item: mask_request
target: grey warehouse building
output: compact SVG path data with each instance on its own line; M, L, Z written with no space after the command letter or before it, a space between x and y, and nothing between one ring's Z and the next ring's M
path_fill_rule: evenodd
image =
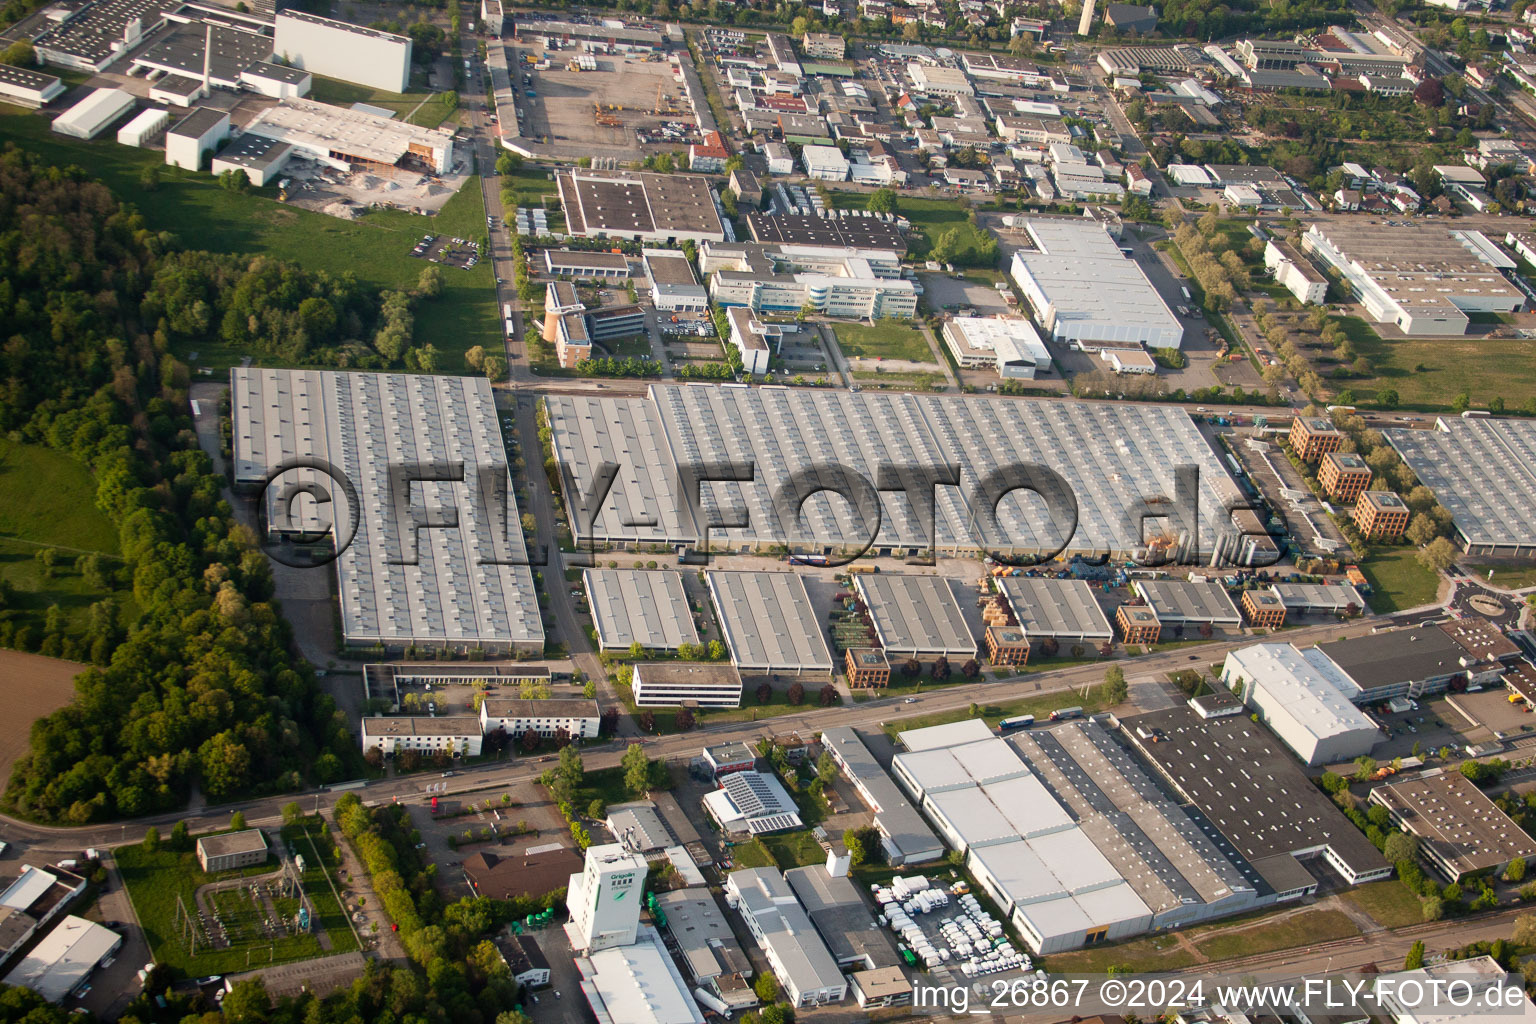
M1452 516L1456 539L1469 554L1527 557L1536 552L1536 421L1492 417L1440 418L1434 431L1395 429L1383 431L1383 436Z
M875 484L884 465L906 484L935 495L938 554L963 557L990 550L1013 555L1056 553L1126 557L1146 548L1148 535L1169 538L1167 550L1207 563L1257 550L1224 510L1240 498L1237 486L1184 410L1167 405L815 391L785 388L654 384L645 399L552 395L545 399L567 505L577 510L600 464L616 463L621 470L601 507L572 521L577 542L603 545L700 544L706 534L712 551L760 551L789 545L806 554L859 553L905 557L932 551L931 527L902 490L881 491L879 526L827 490L813 493L797 508L787 499L793 480L835 466ZM1032 463L1056 474L1037 481L1049 501L1015 489L993 507L978 487L985 476ZM752 466L751 482L702 481L697 511L681 492L680 469L729 460ZM1198 524L1177 522L1187 504L1176 501L1175 468L1197 466ZM959 465L961 486L932 485L944 466Z
M705 577L733 663L743 672L770 673L832 673L834 663L801 576L795 573L710 571Z
M867 608L881 645L888 655L939 656L964 659L976 656L977 646L948 580L937 576L882 573L854 576L854 589Z
M895 867L935 860L944 855L944 846L922 816L875 758L853 728L840 726L824 730L822 736L823 745L875 815L873 824L880 835L887 862Z
M583 570L583 578L601 650L628 650L635 642L648 649L675 650L684 644L698 644L699 638L680 575L676 572L629 569L588 569Z

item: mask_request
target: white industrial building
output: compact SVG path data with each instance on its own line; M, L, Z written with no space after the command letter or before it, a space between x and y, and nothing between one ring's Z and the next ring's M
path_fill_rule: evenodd
M197 107L175 123L166 133L165 154L166 164L194 171L200 171L204 165L204 157L213 153L230 134L230 121L228 112L207 107Z
M711 242L700 247L699 266L702 273L709 276L711 297L722 306L744 305L756 312L798 312L808 305L824 315L854 319L911 318L916 314L918 292L913 282L901 277L901 255L892 251L805 245Z
M945 97L972 96L975 92L974 88L963 70L954 67L930 65L915 62L907 64L907 74L913 85L914 91L924 95Z
M1229 688L1240 687L1242 699L1259 713L1271 730L1309 766L1349 761L1369 752L1381 737L1380 729L1345 695L1357 689L1345 674L1316 647L1301 652L1288 643L1266 643L1228 652L1220 678Z
M411 38L292 10L284 10L277 15L273 51L292 66L320 75L395 93L406 93L409 88L412 47Z
M0 99L15 105L33 108L42 107L62 95L65 89L61 79L38 71L0 64Z
M768 372L772 356L778 352L783 330L778 325L765 323L758 318L752 308L744 305L734 305L725 309L730 330L727 340L737 351L741 361L743 373L762 375Z
M600 722L600 709L597 700L583 698L555 699L487 698L482 700L479 721L481 733L488 733L499 728L514 737L532 731L546 739L557 737L562 731L573 740L598 738Z
M119 144L135 147L141 147L161 133L168 126L170 115L168 110L151 107L140 112L118 130L116 137Z
M122 936L99 924L70 914L59 922L4 979L6 985L29 988L49 1002L59 1003L82 987L99 964L116 952L122 943Z
M672 662L641 662L634 665L631 683L633 698L637 707L672 707L690 704L703 708L734 708L740 706L743 684L739 672L731 665Z
M302 156L338 170L365 169L373 173L393 175L396 168L419 172L446 173L453 165L452 129L422 127L364 110L345 108L294 96L264 110L246 126L246 131L291 145Z
M1397 225L1351 220L1327 224L1313 223L1303 237L1303 248L1340 273L1376 322L1391 323L1408 335L1465 335L1470 323L1468 312L1519 312L1524 308L1525 296L1503 273L1515 263L1479 231L1413 224Z
M408 647L449 649L465 653L543 653L544 631L523 539L490 384L482 377L236 368L231 371L234 484L244 491L264 490L270 536L324 537L331 530L350 540L335 560L343 640L351 646L397 651ZM392 466L461 464L463 479L421 482L412 503L457 510L457 523L411 530L410 509L399 509L391 483ZM290 507L276 503L281 488L265 486L276 469L298 457L324 460L353 484L360 509L351 510L339 485L320 470L296 469L282 475L281 481L316 487L330 502L294 501ZM507 488L505 504L482 498L481 485ZM388 445L370 443L387 436Z
M646 248L642 252L642 262L650 288L651 302L659 312L680 312L705 313L708 308L708 290L698 281L691 264L683 253L675 250Z
M566 902L570 917L564 928L574 951L581 956L610 948L630 946L636 942L645 880L648 870L646 859L617 843L590 846L586 851L582 873L569 876Z
M936 859L944 854L944 847L915 807L870 752L852 727L834 727L823 732L822 744L874 815L873 824L880 835L886 862L897 867Z
M1308 259L1283 240L1273 238L1267 241L1264 256L1265 266L1273 275L1276 282L1287 288L1297 300L1305 304L1315 304L1323 302L1326 296L1328 279L1314 268Z
M951 847L965 854L968 868L1035 952L1045 954L1133 936L1150 928L1153 912L1012 747L977 719L905 732L897 740L908 751L893 760L893 774L909 788Z
M1145 345L1150 348L1180 348L1184 327L1134 261L1125 257L1113 239L1097 224L1080 219L1030 219L1024 225L1036 248L1018 250L1013 257L1011 276L1023 292L1037 319L1053 338L1082 350L1095 350L1108 345Z
M781 175L788 175L793 173L794 167L794 160L793 153L786 144L778 142L771 142L763 145L762 150L767 162L767 168L770 174Z
M801 828L803 823L794 800L776 776L751 770L730 772L718 780L720 788L707 793L703 799L704 808L725 833L746 833L756 836Z
M827 145L808 145L803 147L801 159L807 175L812 179L828 181L846 181L849 175L850 163L838 147Z
M294 154L294 148L286 143L274 140L262 135L246 132L216 154L211 163L212 174L218 175L228 171L243 171L253 186L262 187L278 177Z
M847 996L847 982L833 957L783 875L776 868L752 868L732 872L726 877L725 892L727 905L740 912L753 937L765 954L790 1004L798 1009L840 1002Z
M600 950L573 960L581 976L581 992L599 1024L704 1024L705 1020L694 997L654 929L645 925L634 943ZM630 903L637 904L640 897L637 891Z
M385 756L408 750L430 755L442 753L455 757L475 757L482 752L484 731L479 718L469 715L454 716L372 716L361 719L361 750L366 753L377 746Z
M310 72L300 68L277 64L266 61L259 61L243 69L239 76L239 84L262 96L277 99L301 98L309 94L312 84L312 76Z
M53 132L80 139L92 139L116 120L131 110L136 102L133 95L121 89L107 88L97 88L56 118L51 125Z
M1026 319L1016 318L962 316L945 321L942 331L943 339L961 367L994 369L1003 379L1032 379L1051 370L1052 358L1047 347L1032 324Z

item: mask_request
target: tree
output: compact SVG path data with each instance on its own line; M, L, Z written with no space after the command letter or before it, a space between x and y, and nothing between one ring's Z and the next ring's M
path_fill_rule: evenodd
M1421 940L1416 940L1410 948L1404 962L1404 970L1418 970L1424 966L1425 956L1425 943Z
M1469 410L1471 403L1471 398L1470 393L1466 391L1462 391L1455 396L1452 401L1452 410L1459 413Z
M291 801L283 805L281 812L282 819L285 825L293 825L299 823L305 817L300 803L296 801Z
M641 712L638 718L638 723L643 731L652 732L655 730L655 717L653 712L648 709Z
M965 661L961 667L962 675L969 679L974 679L979 675L980 669L980 665L974 657Z
M1413 94L1414 100L1422 106L1431 107L1439 107L1444 105L1445 88L1440 79L1426 77L1417 87Z
M894 190L887 188L880 188L870 193L866 205L867 210L878 213L893 214L897 211L898 205L897 195Z
M184 852L192 847L188 827L185 821L179 821L173 826L170 838L170 846L173 851Z
M36 65L36 55L32 43L24 39L11 44L4 51L0 51L0 63L25 68L30 68Z
M1527 865L1525 857L1516 857L1508 865L1503 875L1504 880L1512 884L1517 884L1524 880Z
M757 702L760 706L768 704L772 698L772 686L767 682L762 682L756 687L755 694Z
M1367 755L1362 755L1355 759L1356 770L1354 778L1358 782L1364 782L1370 780L1378 768L1378 762Z
M828 683L821 688L818 694L818 702L821 707L829 707L839 704L841 699L836 687L832 684Z
M825 784L829 784L837 777L839 769L835 760L829 751L823 750L817 759L816 764L817 778Z
M1105 671L1104 697L1105 705L1110 706L1118 705L1128 699L1128 685L1122 668L1117 665L1112 665Z
M157 190L161 181L163 164L152 164L145 167L142 171L139 178L139 185L142 190L152 192Z
M914 678L921 674L921 663L914 655L906 661L903 666L903 672L906 676Z
M453 90L447 90L440 94L439 98L442 104L450 111L456 110L459 103L459 97L457 92Z
M1536 944L1536 913L1526 913L1517 916L1512 925L1510 939L1515 945L1528 948Z
M237 810L231 816L230 824L231 830L240 831L247 829L247 824L245 816L242 812Z
M1413 515L1405 535L1409 541L1419 546L1427 545L1437 537L1439 533L1438 526L1432 517L1422 513Z
M684 706L678 709L674 717L674 724L679 731L684 732L692 730L696 724L696 714L690 707Z
M270 1005L270 998L260 978L251 978L236 983L226 994L221 1006L224 1018L232 1024L260 1024L267 1020Z
M158 828L149 825L146 829L142 844L143 849L147 852L153 853L159 849L161 838Z
M1416 558L1421 565L1433 572L1440 573L1453 564L1457 556L1456 548L1446 537L1438 537L1417 553Z
M641 744L632 742L626 750L621 760L625 787L630 795L637 798L644 795L649 786L650 770L650 762Z
M498 383L507 379L508 373L508 366L504 357L496 355L487 355L484 360L483 371L488 380Z
M1405 861L1413 862L1417 859L1418 843L1415 837L1402 832L1394 831L1389 835L1383 848L1383 854L1389 862L1395 865Z
M790 685L787 692L787 700L790 705L794 706L798 706L802 704L804 700L804 686L798 681Z
M764 1004L771 1004L777 997L779 990L779 985L774 975L770 972L765 971L760 973L754 982L753 987L755 993Z

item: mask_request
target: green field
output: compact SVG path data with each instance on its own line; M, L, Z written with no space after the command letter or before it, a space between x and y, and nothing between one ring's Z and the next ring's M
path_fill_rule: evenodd
M816 865L826 862L826 853L808 828L762 836L759 840L780 870L787 870L794 867Z
M1191 931L1188 935L1202 953L1214 961L1238 958L1279 950L1289 949L1359 935L1359 930L1347 915L1338 910L1310 910L1280 920L1266 921L1261 916L1249 924L1225 925L1219 924Z
M1374 612L1385 614L1422 606L1434 602L1439 578L1416 560L1417 549L1411 546L1380 549L1358 564L1374 591L1368 600Z
M923 257L942 234L953 228L959 228L969 242L978 242L986 237L986 233L969 223L969 206L956 200L911 198L903 196L899 201L897 214L909 220L914 232L909 236L912 256ZM833 209L866 209L869 196L864 193L829 191Z
M891 359L933 364L933 355L924 336L919 329L906 322L883 319L872 326L838 323L833 326L839 346L846 355L852 358Z
M61 166L78 165L105 182L121 199L136 206L153 229L172 232L184 246L238 254L265 254L336 275L347 273L376 288L411 288L427 263L409 255L414 242L427 233L479 239L485 232L485 211L478 178L470 178L437 216L427 217L391 210L370 212L356 221L345 221L276 202L273 187L242 195L219 188L215 177L164 166L162 153L117 144L110 132L88 143L49 132L47 121L32 112L0 104L0 136ZM462 353L472 345L500 346L502 339L490 260L482 260L472 271L443 267L444 288L440 297L417 305L415 340L433 344L443 353L443 372L463 372ZM201 355L197 364L217 370L232 365L242 353L219 351L207 343L195 346ZM153 192L142 189L139 178L145 167L160 166L162 182Z
M1422 410L1448 410L1457 393L1469 392L1474 408L1485 408L1490 399L1499 397L1513 410L1536 398L1536 340L1477 338L1382 338L1362 319L1355 317L1336 318L1357 351L1371 361L1377 375L1370 379L1340 382L1353 390L1361 402L1372 402L1380 390L1389 388L1398 391L1401 406Z
M1462 562L1461 565L1470 573L1484 580L1489 580L1489 571L1492 570L1491 582L1495 585L1512 589L1520 589L1536 586L1536 566L1521 566L1491 563Z
M72 553L91 551L116 556L119 550L118 532L109 519L95 506L96 484L88 468L78 461L40 445L22 444L0 438L0 538L68 549Z
M1362 909L1385 928L1397 928L1423 922L1421 899L1396 878L1355 887L1340 894L1341 898Z
M112 586L91 585L74 567L76 559L89 551L103 555L103 570L109 574L120 570L118 531L95 504L96 484L85 465L48 448L0 439L0 577L13 589L8 608L16 628L28 627L39 641L50 606L57 605L64 617L66 635L80 637L85 633L90 605L112 596ZM116 597L118 626L125 627L131 620L131 593L122 590ZM39 550L55 549L55 564L50 573L37 559Z
M437 93L418 93L400 94L318 76L313 76L311 98L317 101L349 107L359 102L394 111L400 121L430 128L437 127L454 112L441 102Z
M247 889L218 895L215 904L232 915L224 924L230 944L221 949L199 943L194 953L188 946L185 928L177 927L177 896L181 897L182 905L196 917L195 893L200 886L219 880L267 875L279 867L275 857L262 866L210 875L201 871L193 851L173 852L164 842L156 852L146 851L139 843L120 847L113 853L138 919L157 962L196 975L232 972L260 964L300 960L357 948L357 942L325 878L325 868L313 863L309 845L301 837L295 849L306 857L306 870L302 879L320 923L308 933L267 935ZM273 900L278 912L297 908L297 900ZM321 943L321 931L329 941Z

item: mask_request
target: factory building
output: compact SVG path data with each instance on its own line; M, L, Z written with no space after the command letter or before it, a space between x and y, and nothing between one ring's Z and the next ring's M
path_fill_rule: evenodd
M1090 351L1109 346L1181 347L1184 328L1134 261L1126 258L1114 241L1097 224L1079 219L1028 219L1024 225L1034 249L1020 249L1013 257L1011 276L1023 292L1036 317L1053 339Z
M121 89L99 88L93 90L78 102L54 119L50 128L56 133L85 140L94 138L114 122L129 112L135 105L134 97Z
M1371 789L1369 801L1387 808L1394 825L1419 839L1421 855L1452 883L1472 872L1499 874L1512 860L1536 858L1536 843L1500 808L1459 771L1436 768L1412 778L1395 781Z
M822 732L823 745L870 810L874 812L874 826L879 833L886 861L895 867L935 860L943 855L944 847L918 811L870 752L855 730L850 727L835 727Z
M985 317L964 316L951 318L944 323L942 334L945 343L961 367L994 369L1003 379L1033 379L1050 371L1053 364L1050 352L1031 323L1021 318Z
M889 655L899 657L908 656L964 660L976 657L977 645L948 581L942 577L883 573L854 576L854 589L865 605L882 648Z
M1456 539L1469 554L1529 557L1536 549L1536 423L1520 419L1442 417L1433 431L1397 429L1383 431L1385 437L1423 484L1433 491L1438 502L1451 512Z
M293 10L284 10L277 14L273 50L289 64L315 74L394 93L409 92L412 45L411 38Z
M642 262L650 289L651 302L659 312L686 312L702 314L708 311L708 290L699 283L692 266L684 254L675 250L646 248L642 252Z
M1227 653L1220 678L1228 688L1239 687L1243 701L1255 709L1274 733L1308 766L1345 762L1368 753L1382 737L1376 725L1352 703L1349 694L1354 688L1346 676L1315 647L1301 652L1288 643L1259 644Z
M0 64L0 99L14 105L35 108L45 106L63 94L65 90L61 79L38 71Z
M689 240L700 242L724 239L725 235L709 180L699 175L593 171L579 169L557 173L556 181L569 233L574 237L612 238L663 244L677 244Z
M727 876L725 890L727 905L740 912L754 939L767 957L789 1003L796 1008L807 1008L839 1002L847 996L847 982L831 953L816 932L807 914L782 874L776 868L751 868L732 872Z
M246 126L246 133L255 133L292 146L298 155L341 171L364 170L392 178L399 169L408 173L445 174L453 165L453 141L451 128L426 128L364 110L344 108L294 96L264 110Z
M1279 284L1287 288L1298 301L1304 304L1315 304L1323 302L1326 297L1328 279L1313 268L1309 260L1287 242L1272 238L1267 241L1264 256L1265 267Z
M165 155L166 164L194 171L201 171L206 161L230 135L230 121L228 112L208 107L197 107L179 120L166 132Z
M743 305L757 312L798 312L807 305L826 315L856 319L911 318L916 314L917 292L912 281L901 278L900 255L891 251L840 249L828 247L749 243L728 243L703 245L699 256L700 272L710 276L710 296L723 306Z

